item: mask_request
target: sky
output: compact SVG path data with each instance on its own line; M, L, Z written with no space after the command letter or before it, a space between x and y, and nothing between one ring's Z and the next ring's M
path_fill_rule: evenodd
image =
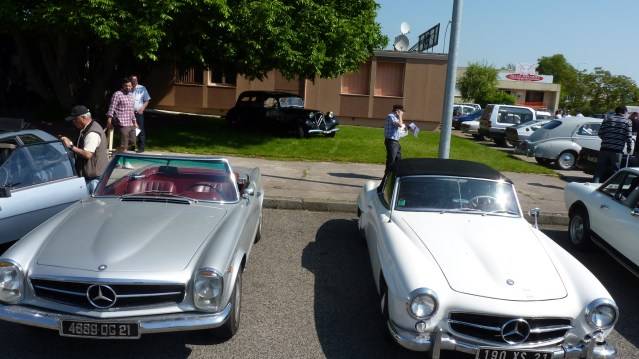
M478 62L500 67L510 64L525 63L536 63L539 57L562 53L575 68L590 70L599 66L610 71L615 75L627 75L639 83L639 60L639 0L463 0L458 58L458 66L465 66L470 62ZM377 0L379 6L377 20L382 26L382 31L389 39L389 49L396 35L400 34L400 24L405 21L411 26L411 32L407 34L411 46L417 42L418 35L440 22L440 37L436 52L443 52L444 35L447 23L451 19L453 0ZM450 26L446 35L450 36ZM449 37L446 41L446 48L449 43Z

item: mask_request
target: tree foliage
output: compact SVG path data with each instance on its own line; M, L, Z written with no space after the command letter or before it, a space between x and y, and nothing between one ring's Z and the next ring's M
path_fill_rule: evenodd
M497 88L497 80L498 70L492 66L476 63L471 63L467 68L463 75L457 80L457 86L463 98L470 100L483 106L490 103L511 104L515 103L515 97L502 91Z
M334 77L353 70L369 59L374 49L382 48L387 41L375 19L378 6L374 0L333 1L317 0L131 0L127 1L107 0L68 1L64 0L0 0L0 38L7 41L0 45L0 53L10 52L20 60L10 69L0 70L0 74L11 77L5 85L22 84L44 100L54 101L65 107L77 101L103 101L105 89L114 78L123 76L131 69L140 69L161 63L176 64L183 67L196 65L237 72L251 78L263 78L270 70L277 69L290 78Z
M639 89L635 81L624 75L614 75L599 66L590 72L578 70L570 64L562 54L555 55L539 58L537 72L544 74L553 75L553 82L561 84L560 108L572 113L580 112L586 114L604 113L613 109L617 106L637 103L639 99Z

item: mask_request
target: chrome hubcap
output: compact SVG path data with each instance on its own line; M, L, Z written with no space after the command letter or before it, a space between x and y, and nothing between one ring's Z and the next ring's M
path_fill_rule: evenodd
M558 161L559 161L561 167L564 168L570 168L574 166L575 162L575 158L573 154L571 153L566 153L561 155Z
M570 236L573 243L581 243L583 239L584 225L582 218L579 216L574 216L570 226Z

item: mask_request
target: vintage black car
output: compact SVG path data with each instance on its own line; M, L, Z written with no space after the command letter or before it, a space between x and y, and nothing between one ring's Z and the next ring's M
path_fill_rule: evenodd
M272 127L292 133L301 138L314 134L322 134L333 138L337 131L338 120L332 112L324 113L318 110L304 108L304 100L297 95L284 92L260 91L246 91L241 93L234 107L228 111L226 118L230 126L235 127L245 126L254 127Z

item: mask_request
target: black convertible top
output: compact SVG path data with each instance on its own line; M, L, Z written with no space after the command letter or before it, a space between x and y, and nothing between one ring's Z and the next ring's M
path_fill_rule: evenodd
M503 180L512 183L509 179L504 176L499 172L486 165L480 163L463 160L428 158L411 158L409 159L404 159L399 162L396 175L399 177L405 176L424 175L437 175L480 178L494 180Z

